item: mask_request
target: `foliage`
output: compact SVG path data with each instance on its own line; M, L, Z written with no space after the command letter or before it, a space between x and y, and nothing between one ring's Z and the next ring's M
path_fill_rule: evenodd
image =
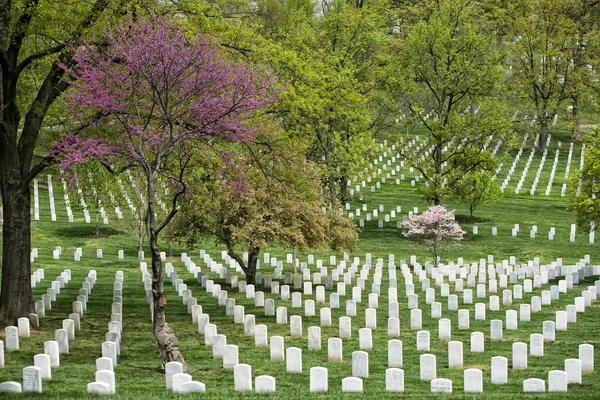
M256 260L261 249L269 248L270 243L276 242L297 250L326 246L336 250L350 250L358 237L355 225L347 218L343 217L336 207L323 208L317 170L305 160L303 152L297 150L303 147L273 131L261 133L253 142L243 146L228 147L226 156L237 160L234 168L224 167L221 177L215 180L205 172L197 171L195 182L190 186L190 196L186 196L171 236L186 238L188 244L196 243L205 233L211 235L227 247L229 255L238 261L245 273L247 282L253 283L256 270ZM246 262L240 255L240 249L250 255Z
M303 11L293 14L294 29L287 31L271 40L273 44L264 55L266 61L286 85L278 102L274 106L274 111L281 119L281 126L291 135L309 143L308 158L321 168L323 189L330 201L347 200L347 180L363 168L374 144L373 137L382 122L382 115L385 111L385 103L379 91L387 78L385 50L388 42L385 32L384 10L375 2L357 10L352 4L342 1L329 2L325 15L308 18Z
M578 225L586 231L590 228L590 224L600 227L600 131L598 128L594 134L583 136L586 143L585 154L585 163L579 174L575 176L571 183L571 192L573 195L569 204L569 209L576 212Z
M439 7L427 21L421 21L414 26L401 47L401 53L397 55L399 69L395 87L403 105L411 112L411 116L426 128L428 151L409 160L420 171L428 185L423 194L427 200L439 204L463 176L455 174L458 169L463 173L480 170L491 170L495 162L484 144L491 139L504 139L512 131L508 110L493 97L500 93L499 54L492 39L481 29L480 11L474 2L462 1L441 1Z
M70 65L74 63L72 48L85 39L97 43L98 33L102 27L128 15L130 8L123 1L95 0L87 2L19 1L4 1L0 7L0 109L0 184L4 213L4 239L2 253L2 292L0 302L0 326L14 325L19 317L25 316L34 309L29 285L31 225L30 207L31 199L29 185L42 171L54 162L54 155L47 155L49 138L53 136L58 120L46 117L51 115L59 97L70 86L63 78L65 73L59 64ZM138 4L147 3L143 0L138 0Z
M465 174L462 179L457 181L453 188L454 196L456 202L466 207L469 211L469 222L474 223L473 214L478 205L495 203L502 195L497 183L492 172L480 170L476 170Z
M548 134L548 127L555 115L560 111L563 104L570 96L573 85L573 51L578 40L575 23L569 16L570 0L541 0L532 2L528 1L519 1L509 10L507 22L510 29L509 47L510 65L509 81L513 92L530 107L532 117L531 121L536 123L539 128L539 149L543 152Z
M448 211L444 206L438 205L434 205L421 214L413 214L406 220L402 222L403 234L406 238L411 238L424 243L432 255L434 260L434 264L437 265L439 256L444 252L457 245L463 238L464 232L455 220L454 211Z
M78 133L68 133L55 148L62 154L61 167L65 170L90 158L122 169L140 168L146 183L145 204L145 223L152 261L154 312L154 334L160 349L162 365L170 361L183 361L173 331L164 323L164 302L162 282L162 265L157 237L177 213L177 200L185 193L192 168L215 141L246 142L256 134L246 121L253 111L272 99L266 94L270 82L260 80L253 71L245 66L225 61L209 38L201 35L190 39L173 23L155 15L149 19L141 19L106 33L110 46L102 52L88 46L81 46L75 53L77 69L67 69L77 90L69 94L70 102L68 106L85 121L89 121L88 129ZM162 218L157 214L158 193L161 183L169 186L170 212Z

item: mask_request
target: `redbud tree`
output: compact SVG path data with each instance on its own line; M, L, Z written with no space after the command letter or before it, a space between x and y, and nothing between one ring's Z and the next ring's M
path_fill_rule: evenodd
M455 219L454 210L448 211L444 206L438 205L434 205L420 215L415 214L410 216L408 220L402 222L403 234L406 237L425 244L432 255L434 260L434 265L438 264L438 256L452 247L458 245L458 242L462 240L464 232Z
M76 67L66 69L75 90L70 91L68 104L73 115L83 121L85 129L67 134L56 146L56 153L62 155L61 168L67 170L74 165L93 159L99 161L113 171L138 168L145 179L145 224L152 262L153 332L160 351L162 364L172 361L183 362L175 333L165 323L164 312L166 303L163 293L163 269L158 241L159 234L174 217L178 209L178 199L186 193L186 185L197 161L208 153L215 154L214 145L220 141L235 142L251 141L256 132L247 122L253 111L273 99L269 92L270 82L262 79L250 67L229 62L219 53L217 44L205 36L188 37L176 24L155 15L149 19L132 22L106 33L108 47L98 50L90 46L80 46L75 53ZM166 213L157 209L158 190L167 192L170 204Z

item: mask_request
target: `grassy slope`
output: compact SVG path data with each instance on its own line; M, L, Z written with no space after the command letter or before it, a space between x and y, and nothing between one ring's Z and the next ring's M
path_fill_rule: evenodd
M87 239L95 230L80 219L68 225L60 185L54 184L58 222L50 222L46 186L40 181L41 220L34 224L33 246L39 248L40 256L32 268L44 267L47 278L33 289L34 298L39 299L54 278L65 268L73 270L73 279L62 292L32 337L21 340L21 351L6 353L6 367L0 370L0 382L11 380L22 381L21 368L32 364L34 355L43 351L43 342L54 338L54 330L61 327L61 320L67 317L88 270L97 269L98 279L82 322L82 330L70 344L70 354L61 356L61 367L53 370L53 379L44 381L44 392L41 396L29 395L22 398L84 398L86 384L94 380L95 365L110 318L111 292L115 271L124 270L124 326L122 352L116 371L118 398L178 398L164 388L164 376L160 371L158 353L152 336L149 310L135 256L136 248L133 238L103 225L100 233L112 235L109 239ZM253 302L232 291L230 295L260 322L269 325L269 335L284 335L286 347L296 346L303 349L303 374L293 375L285 373L285 362L270 362L268 348L255 348L253 338L243 335L243 326L234 324L216 304L216 300L202 290L178 259L172 259L174 265L218 328L218 332L227 334L228 343L240 346L240 362L252 364L254 377L264 374L276 376L278 392L273 395L243 394L234 392L232 371L222 369L222 361L213 359L211 347L206 347L172 286L166 285L167 319L176 332L191 375L206 384L209 398L294 397L341 397L341 379L351 375L351 353L358 349L358 329L365 324L366 292L352 323L352 339L344 339L344 363L328 363L326 338L338 336L337 318L344 315L346 297L341 299L342 310L333 310L333 327L322 327L322 351L307 352L307 327L319 325L318 308L316 317L303 318L304 338L290 338L288 325L276 325L274 317L265 317L261 308L255 308ZM471 330L462 332L457 329L457 311L447 311L447 304L436 287L436 300L442 302L445 317L452 319L452 339L464 341L464 366L474 366L484 370L484 394L479 396L462 394L462 369L447 369L447 343L437 340L437 321L430 318L430 309L418 284L416 289L424 316L423 329L431 331L432 341L431 353L437 356L438 376L453 380L454 398L480 398L523 397L565 398L565 394L526 395L522 394L522 380L531 377L547 379L547 371L563 368L564 358L578 358L578 344L590 343L596 346L596 370L600 367L599 307L597 302L578 317L578 323L569 325L569 332L557 332L557 341L546 344L544 358L529 357L529 368L524 371L509 371L509 384L505 386L490 385L489 363L492 356L502 355L511 358L511 344L516 341L528 342L529 334L541 332L542 321L551 319L594 280L589 280L570 291L540 313L533 313L531 322L519 322L519 331L506 332L503 342L485 342L485 353L469 353L469 331L481 331L489 338L489 320L504 319L505 309L518 310L518 304L493 312L487 311L487 321L474 321L474 305L459 305L471 311ZM550 198L543 195L547 180L541 179L537 196L529 196L527 183L521 195L514 195L514 188L520 176L518 168L508 188L513 188L497 205L480 207L476 212L480 235L468 234L462 245L445 256L445 261L462 257L472 263L493 253L496 262L514 255L520 263L539 255L543 263L562 257L566 264L575 262L588 253L596 264L600 256L597 245L589 244L586 236L579 231L575 243L569 243L568 234L574 215L564 210L566 205L556 185ZM380 230L373 220L365 225L355 256L362 257L367 251L387 262L388 253L406 261L414 253L424 262L427 253L401 237L393 221ZM378 329L373 333L374 349L370 351L370 377L365 380L365 394L370 397L395 397L399 395L385 393L385 370L387 366L387 275L384 268L383 288L378 311ZM399 282L401 336L404 346L405 398L429 398L429 383L420 383L415 331L411 331L403 285ZM382 203L387 211L400 204L404 214L413 207L427 207L405 180L399 187L391 180L381 190L364 197L370 211ZM574 398L600 398L600 380L597 373L584 375L582 385L570 385L568 396ZM313 366L326 366L329 370L329 392L325 395L310 394L308 369ZM276 299L276 306L288 306L288 315L304 315L304 309L291 309L291 302L283 302L268 292L266 297ZM209 241L203 245L216 260L220 260L220 251ZM175 254L187 250L204 270L208 270L194 251L176 246ZM273 246L270 253L282 260L290 250ZM64 246L61 260L52 260L52 249L57 245ZM79 264L71 260L76 247L82 247L84 256ZM515 222L522 226L518 237L510 237L510 231ZM529 239L529 227L538 224L538 239ZM548 241L546 236L550 226L555 226L557 233L554 241ZM548 175L555 153L551 149L544 170ZM95 248L104 248L105 259L95 259ZM126 260L116 260L117 249L126 249ZM328 264L328 251L314 251ZM539 162L539 153L528 172L534 174ZM579 164L578 152L574 152L572 170ZM491 237L491 226L498 227L499 236ZM557 168L557 177L564 175L564 166ZM525 294L523 302L529 303L531 294ZM362 201L356 201L351 208L361 207ZM459 219L467 216L459 207ZM263 268L264 275L271 268Z

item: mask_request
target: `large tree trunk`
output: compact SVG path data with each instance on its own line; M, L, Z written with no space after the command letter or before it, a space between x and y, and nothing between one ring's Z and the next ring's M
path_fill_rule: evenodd
M2 287L0 297L0 328L12 325L16 326L18 318L25 317L33 311L30 272L30 254L31 250L30 235L30 191L29 186L21 177L18 166L17 153L9 154L5 151L0 151L0 181L4 218L3 228ZM0 149L7 148L0 145Z
M177 361L185 364L184 359L179 349L178 340L174 332L165 322L165 307L166 301L164 297L162 262L160 256L160 249L158 245L158 236L156 228L155 207L154 209L155 195L154 183L156 172L149 167L146 171L148 182L148 197L146 217L146 226L151 255L152 273L153 277L152 281L153 303L154 314L153 321L153 331L160 353L161 360L163 368L167 362Z
M340 200L343 204L344 203L348 201L348 179L345 175L345 174L340 177Z
M548 135L548 117L544 115L540 117L539 121L540 129L540 134L538 143L538 147L539 151L543 153L543 152L545 148Z
M578 141L580 139L581 121L580 113L581 105L581 94L578 92L573 95L572 125L571 139L574 141Z

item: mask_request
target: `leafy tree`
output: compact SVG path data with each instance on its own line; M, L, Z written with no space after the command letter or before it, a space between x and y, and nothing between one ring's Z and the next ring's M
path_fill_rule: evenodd
M585 163L578 176L570 182L570 191L573 195L569 203L569 209L576 212L578 225L586 230L590 228L590 223L594 226L600 226L600 129L597 129L595 133L583 137L586 143L585 152Z
M483 31L479 8L476 3L466 0L441 0L438 8L427 21L421 21L414 26L401 46L401 52L396 55L398 66L398 78L394 87L403 106L409 109L413 118L424 127L430 149L424 154L405 155L420 171L428 185L423 190L424 197L438 206L451 191L452 187L462 179L462 175L456 174L457 170L467 173L478 170L491 170L495 162L484 145L491 136L499 139L512 132L509 114L497 98L500 88L499 54L492 39Z
M233 168L223 168L223 175L218 179L199 171L196 182L190 185L190 196L186 197L173 228L173 236L185 238L189 244L194 244L207 234L216 238L217 242L225 245L230 257L238 262L245 274L248 284L254 284L258 257L261 250L266 248L275 241L294 249L305 250L310 248L327 246L335 250L350 250L358 238L355 224L340 213L336 203L327 207L321 200L320 188L317 171L304 158L304 153L296 151L303 146L277 135L263 133L253 142L244 147L228 148L228 157L238 160ZM247 251L247 260L242 255L243 251Z
M385 13L377 2L365 4L359 9L353 4L343 1L328 2L324 15L319 17L307 16L304 9L290 17L294 29L280 30L278 35L273 34L272 45L264 55L266 61L286 85L279 100L274 106L274 111L281 119L281 125L290 135L310 143L308 157L321 168L323 189L330 201L347 200L347 180L365 166L367 156L372 153L374 135L381 126L386 109L384 100L379 92L388 76L386 72L386 46L387 42Z
M455 220L454 211L448 211L444 206L438 205L434 205L420 215L414 214L407 220L402 222L403 234L405 237L414 239L425 244L432 255L434 260L434 265L438 265L438 258L443 252L448 250L452 247L457 246L459 241L463 239L464 232Z
M530 107L539 131L538 147L542 152L547 142L549 125L564 103L570 98L573 89L574 55L578 42L577 26L568 14L572 0L541 0L537 1L516 1L509 10L507 19L511 37L509 46L511 74L510 78L511 88Z
M60 165L65 170L90 158L121 168L139 168L145 179L145 224L152 262L154 317L153 332L159 348L163 366L170 361L183 361L174 331L165 324L162 265L157 237L177 213L177 202L186 191L188 178L197 161L212 142L227 141L249 141L256 132L245 122L253 111L272 99L266 94L270 82L262 81L247 67L225 61L209 38L202 36L187 38L182 29L160 17L155 16L121 26L106 34L110 46L101 52L89 47L78 47L75 56L78 69L67 69L77 90L70 94L70 108L85 121L90 121L89 127L78 134L68 133L56 147L66 155ZM161 181L170 188L169 214L158 220L157 204Z
M46 150L42 146L45 141L41 135L43 127L49 123L44 119L54 103L69 85L63 78L65 72L58 64L71 65L73 61L71 46L83 38L93 37L99 26L113 21L128 10L120 3L114 5L108 0L96 0L89 2L62 2L31 0L14 1L4 0L0 2L0 125L0 190L4 212L4 223L2 257L2 288L0 296L0 326L15 325L18 318L25 316L33 310L30 280L31 221L30 210L31 195L29 186L33 179L53 161L54 156L46 156Z
M487 204L494 203L503 195L495 180L492 171L476 170L467 174L453 186L454 198L460 204L466 207L469 211L469 223L474 223L473 213L477 207L482 204Z

